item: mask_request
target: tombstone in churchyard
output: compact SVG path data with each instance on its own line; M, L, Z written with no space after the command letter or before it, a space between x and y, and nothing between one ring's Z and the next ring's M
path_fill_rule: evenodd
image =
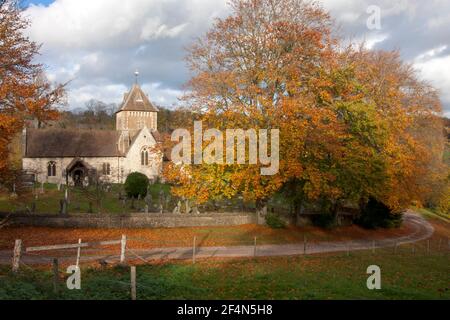
M162 214L164 210L165 196L165 194L163 190L160 190L159 195L159 210L160 214Z
M60 202L60 215L66 216L68 212L67 207L68 204L66 200L65 199L61 199Z
M152 203L153 201L151 193L148 193L145 198L144 200L145 200L146 205L150 208L152 208Z
M171 196L169 193L168 195L166 195L165 203L165 207L168 211L169 209L169 208L171 200Z
M144 208L145 215L146 214L150 213L149 212L149 206L146 204Z
M173 211L173 214L180 214L181 212L181 201L178 201L177 205L176 206Z
M36 203L34 200L31 205L31 212L32 214L36 213Z
M58 183L57 186L57 190L60 191L61 191L61 183Z
M44 184L45 183L41 182L40 193L43 194L44 194Z
M11 198L15 198L14 199L18 197L17 193L16 192L16 186L14 182L13 186L13 190L11 196Z
M65 190L65 194L64 198L67 203L69 203L69 192L67 187Z

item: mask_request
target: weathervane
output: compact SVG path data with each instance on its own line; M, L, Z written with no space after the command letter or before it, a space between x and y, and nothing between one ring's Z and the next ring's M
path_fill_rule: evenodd
M138 80L139 72L136 68L135 74L134 72L135 76L135 83L138 84Z

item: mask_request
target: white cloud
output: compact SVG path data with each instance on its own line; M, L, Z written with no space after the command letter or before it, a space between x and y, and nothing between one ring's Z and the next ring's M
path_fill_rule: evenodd
M439 57L435 57L429 54L427 59L422 58L413 65L419 71L423 78L431 83L435 87L440 90L441 99L445 106L450 105L450 55ZM450 116L450 110L446 108L446 114Z
M132 84L134 69L140 69L142 81L152 101L165 105L172 105L182 93L181 88L189 76L183 58L185 54L184 48L196 37L206 32L215 18L228 14L227 0L56 0L48 6L31 6L25 13L31 20L32 24L28 32L32 39L43 44L40 61L48 66L48 76L53 81L65 82L72 79L69 89L70 101L73 107L82 107L85 101L91 98L117 103L121 101L123 93ZM405 60L414 63L421 75L441 89L442 99L450 112L450 73L449 69L450 27L450 0L320 0L323 5L342 28L342 34L358 41L365 41L367 47L375 49L400 49ZM381 30L371 31L367 29L366 21L369 16L366 11L372 4L381 8Z

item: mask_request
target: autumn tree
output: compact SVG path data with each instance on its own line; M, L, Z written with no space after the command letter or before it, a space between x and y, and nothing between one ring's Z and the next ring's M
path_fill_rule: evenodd
M4 181L9 175L10 169L9 158L11 141L22 128L26 119L36 119L40 123L57 118L58 113L54 106L63 102L64 92L63 85L52 86L44 76L42 65L33 62L39 51L39 45L27 38L24 34L24 30L28 27L29 23L22 15L18 2L13 0L0 0L0 176Z
M230 17L218 20L208 33L193 44L189 51L187 60L193 74L189 86L191 93L185 100L207 127L224 130L230 128L253 129L267 129L276 128L280 130L280 171L271 177L260 174L261 163L254 165L230 165L220 164L182 165L173 164L166 169L166 178L175 184L174 193L202 202L212 198L242 196L256 202L259 210L263 210L271 196L280 189L291 189L299 207L303 201L322 203L323 209L335 214L341 205L349 201L363 204L372 197L387 204L390 208L400 210L414 201L422 201L429 190L434 174L440 173L442 142L431 137L442 128L437 118L440 114L440 103L435 90L425 83L419 81L411 67L403 63L397 52L373 52L362 48L344 47L340 40L332 36L334 27L330 16L315 2L296 0L235 0L231 2L233 12ZM207 141L202 148L209 147Z

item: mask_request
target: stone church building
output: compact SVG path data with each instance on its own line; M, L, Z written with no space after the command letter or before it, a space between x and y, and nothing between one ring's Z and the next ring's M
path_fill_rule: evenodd
M23 171L34 175L37 182L41 182L82 186L90 183L94 179L115 183L123 183L129 174L133 172L141 172L154 181L161 175L163 156L155 147L161 141L157 129L158 108L154 107L138 84L134 84L129 93L125 94L122 104L116 114L116 130L85 130L63 129L24 129L22 138L23 152Z

